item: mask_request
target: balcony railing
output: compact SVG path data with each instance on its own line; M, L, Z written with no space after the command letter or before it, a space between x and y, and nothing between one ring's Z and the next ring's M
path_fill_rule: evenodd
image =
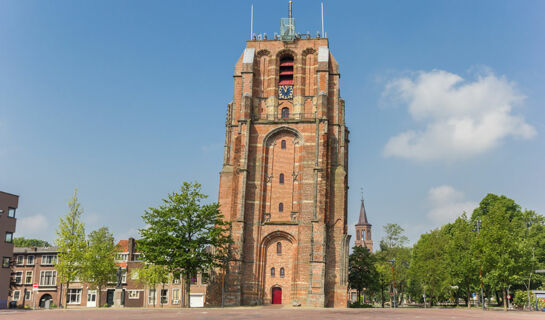
M269 114L256 114L252 115L252 120L262 120L279 121L302 120L312 120L316 119L316 114L314 113L293 113L288 115L277 113L273 113Z

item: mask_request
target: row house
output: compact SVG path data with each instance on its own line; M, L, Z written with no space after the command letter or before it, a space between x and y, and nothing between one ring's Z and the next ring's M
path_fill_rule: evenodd
M98 294L102 305L112 306L116 282L112 282L110 286L104 288L99 292L88 284L77 279L66 288L60 282L54 266L57 261L57 251L56 247L40 248L16 248L14 250L14 258L13 275L14 287L10 300L19 305L25 305L36 308L42 308L49 304L62 305L61 296L67 295L68 307L97 307L99 302ZM181 307L181 295L184 289L184 283L178 274L170 276L168 283L158 285L154 288L147 287L139 279L138 270L144 266L141 255L136 249L136 241L132 238L118 242L119 252L115 256L116 263L122 270L123 303L125 307ZM208 273L203 273L191 277L190 300L191 307L201 307L205 306L208 283Z
M10 294L10 273L13 263L12 259L14 246L13 245L13 238L16 227L16 210L18 206L19 196L0 191L0 257L1 261L0 274L0 309L3 309L7 307L8 298Z

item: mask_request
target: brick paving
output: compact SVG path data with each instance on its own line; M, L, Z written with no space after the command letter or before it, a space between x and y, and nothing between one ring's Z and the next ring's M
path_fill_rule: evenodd
M292 319L296 320L339 319L432 319L436 320L451 319L492 319L496 320L511 319L545 319L545 312L489 311L483 312L479 310L451 309L363 309L316 309L304 308L300 309L290 308L256 307L252 308L202 309L192 309L188 310L176 309L83 309L30 311L14 310L0 310L0 319L16 320L20 319L31 320L58 320L71 319L94 320L112 319L119 320L149 320L192 319L213 320L239 320L254 319L265 320Z

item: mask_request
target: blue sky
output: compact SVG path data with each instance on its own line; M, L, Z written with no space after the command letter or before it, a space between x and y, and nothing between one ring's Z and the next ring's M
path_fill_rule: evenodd
M17 235L53 240L59 216L64 215L73 189L78 187L88 231L106 224L119 239L137 235L145 208L157 205L167 193L176 190L182 181L199 180L212 201L217 199L219 175L222 163L226 105L232 100L232 72L249 36L250 4L254 3L256 33L278 33L280 18L287 15L287 1L0 1L0 190L21 195ZM358 215L361 186L364 190L368 217L373 226L375 243L382 237L382 226L389 222L402 224L412 242L418 239L419 234L449 221L464 210L470 210L489 192L508 195L525 208L545 213L545 112L542 104L545 99L545 25L543 1L494 1L325 1L326 29L332 52L341 67L341 94L346 102L350 133L349 202L349 224L354 225ZM320 1L297 1L293 4L297 32L320 31Z

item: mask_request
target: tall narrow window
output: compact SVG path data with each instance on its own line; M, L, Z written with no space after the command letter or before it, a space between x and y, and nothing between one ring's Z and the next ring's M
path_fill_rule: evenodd
M279 203L279 212L283 212L283 208L284 209L283 203Z
M279 182L280 184L284 184L284 179L285 177L283 173L282 172L279 176Z
M281 149L286 149L286 140L282 140L281 143Z
M275 277L275 268L273 268L275 267L271 268L270 272L271 276L271 277Z
M282 107L281 113L282 119L288 119L289 117L289 109L288 107L284 107L283 109Z
M280 255L282 254L282 246L281 242L277 242L277 254Z
M281 268L280 269L280 276L282 279L285 275L285 271L283 267Z

